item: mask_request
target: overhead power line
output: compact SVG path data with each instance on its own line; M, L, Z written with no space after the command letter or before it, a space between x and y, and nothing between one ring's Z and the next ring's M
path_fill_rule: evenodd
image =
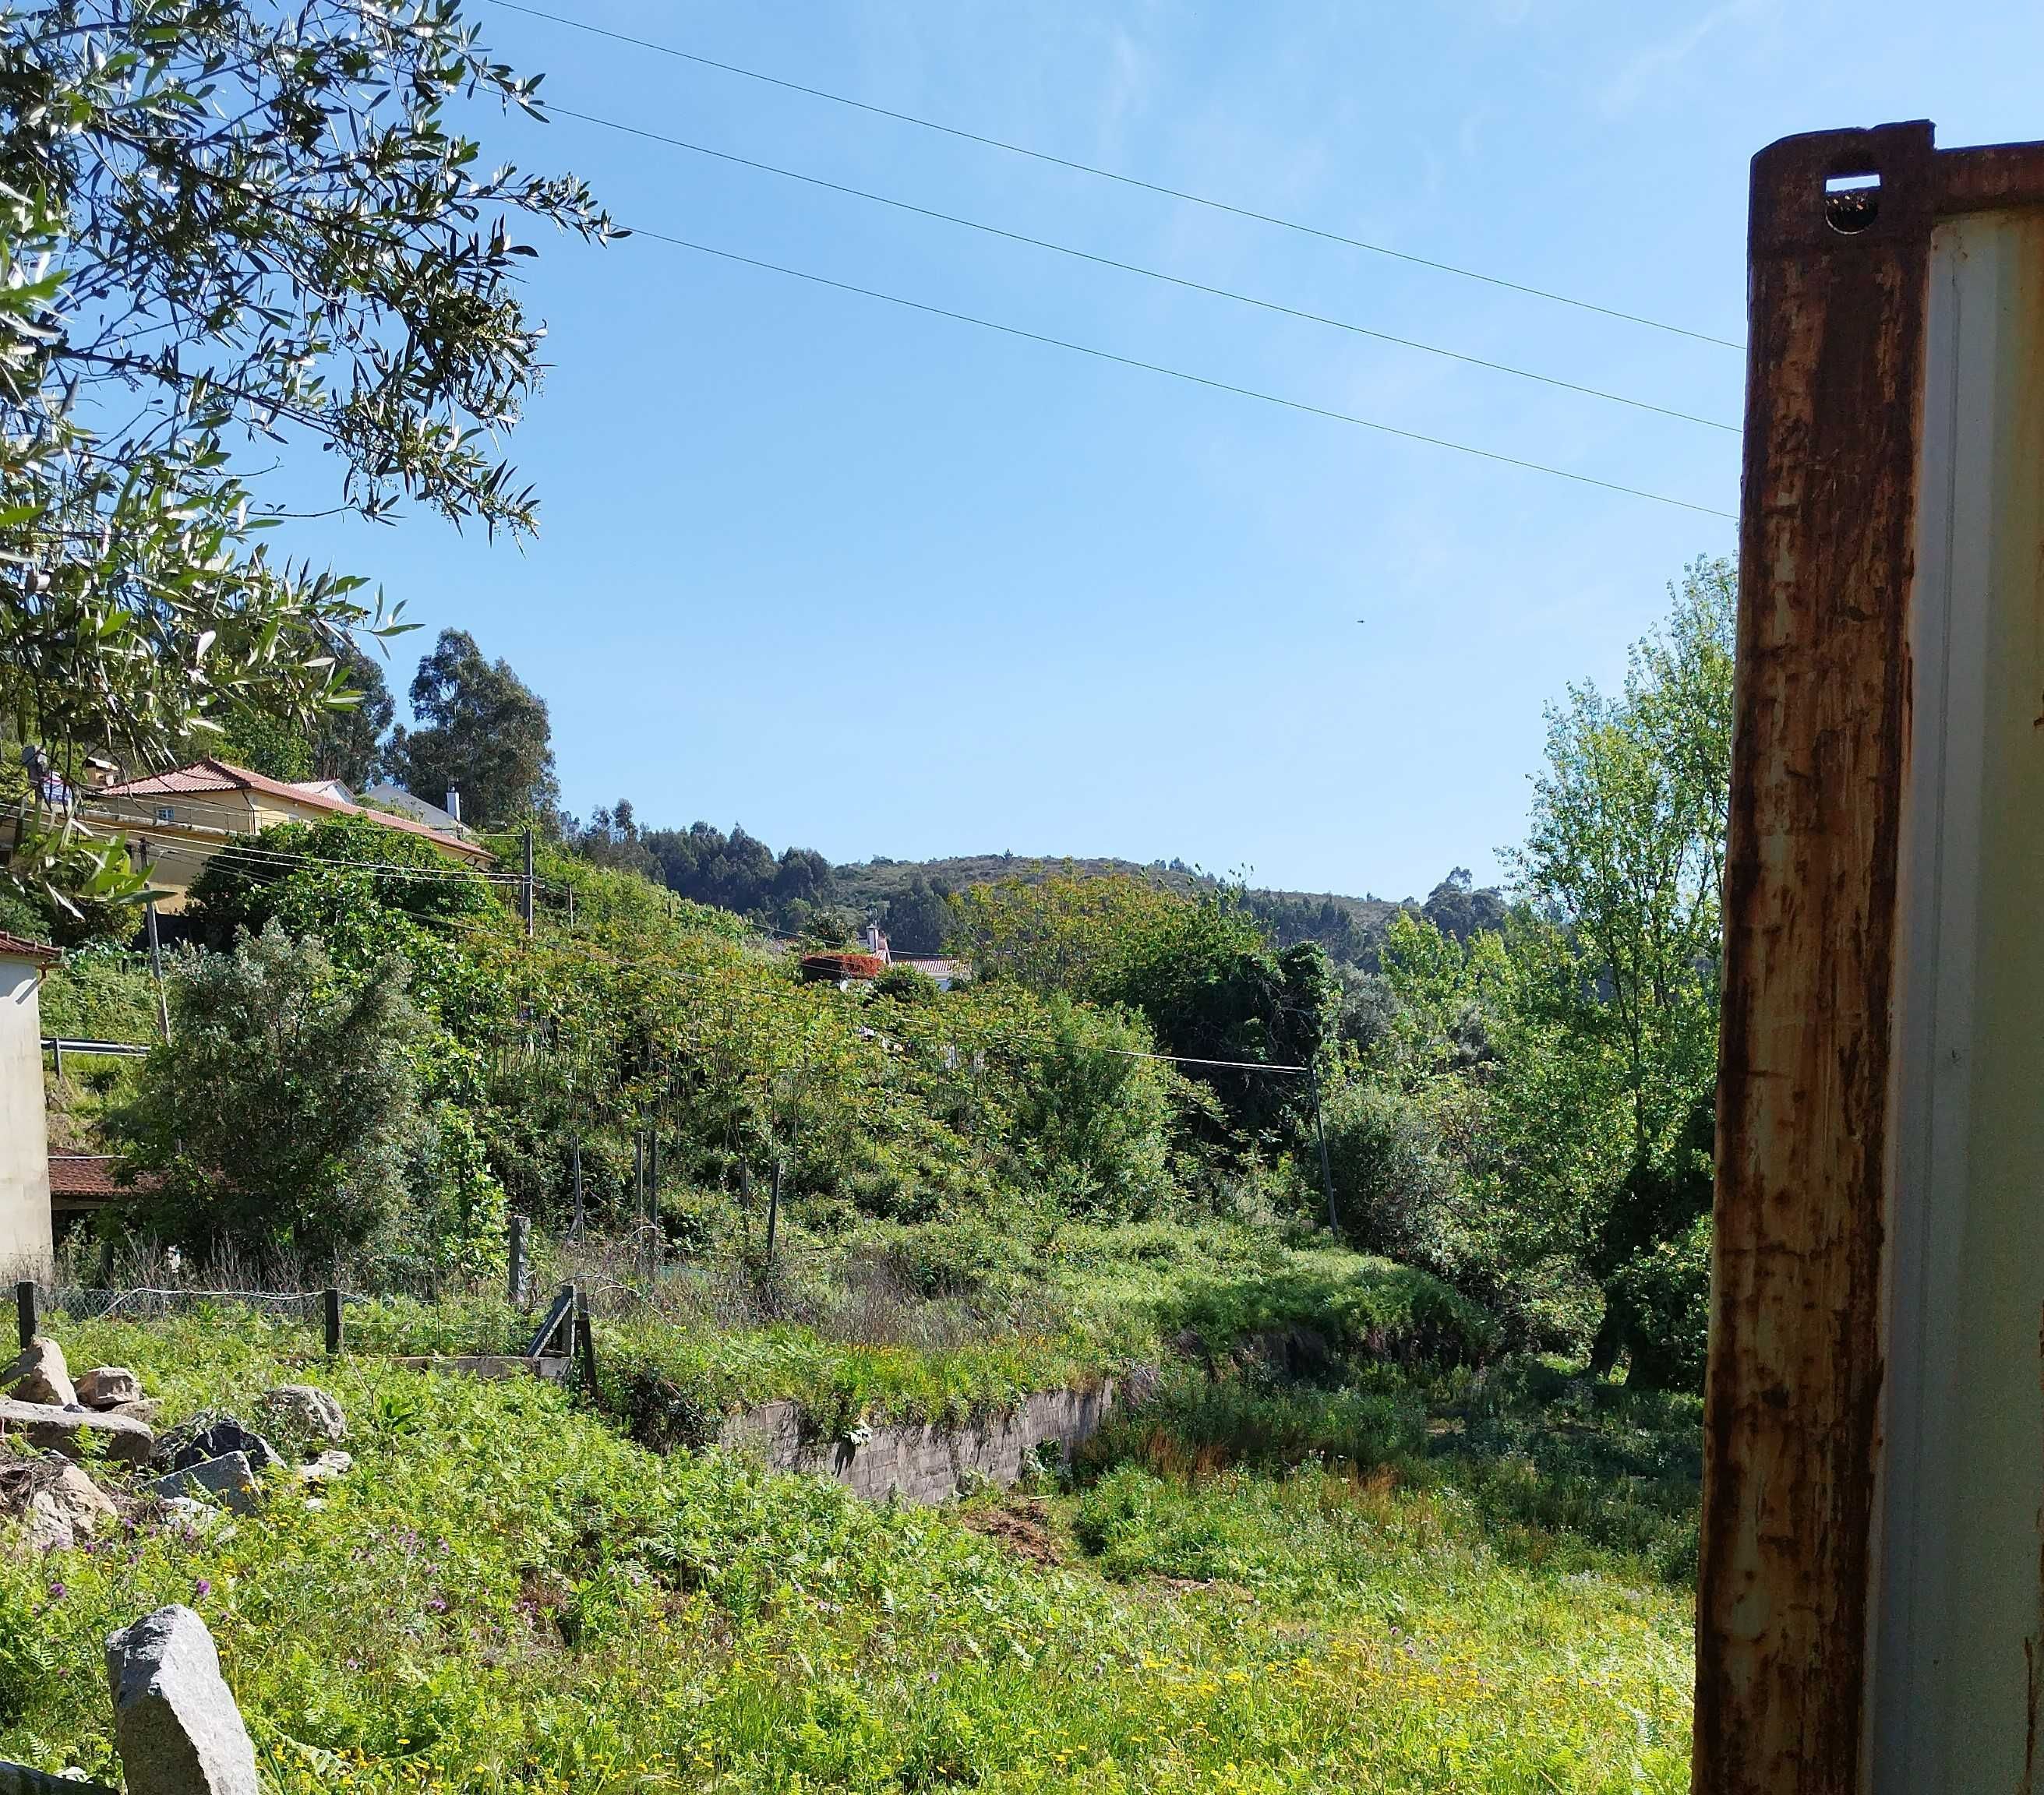
M1404 336L1149 267L699 144L567 106L551 103L548 109L555 114L717 160L1260 309L1596 399L1737 435L1739 425Z
M1389 435L1713 517L1737 521L1735 512L1405 428L1149 361L755 258L635 224L632 234L691 251L1035 343Z
M711 69L1153 194L1361 250L1364 251L1645 328L1727 348L1743 350L1739 341L1340 233L1297 221L1131 175L774 75L511 0L494 0L503 9Z

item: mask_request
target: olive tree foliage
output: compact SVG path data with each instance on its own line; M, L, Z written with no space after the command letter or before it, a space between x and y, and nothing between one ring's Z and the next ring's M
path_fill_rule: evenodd
M350 642L399 627L360 581L271 554L260 533L282 515L238 463L250 448L266 464L282 443L325 450L340 466L339 505L380 519L405 501L515 533L533 527L536 501L497 453L539 377L541 328L518 297L519 217L601 240L612 228L580 181L490 167L444 115L455 97L478 94L538 117L537 83L490 58L455 0L60 0L0 11L0 705L32 759L13 869L60 893L118 884L111 850L84 846L67 796L87 754L149 768L205 746L218 711L236 703L304 727L355 698L342 667Z

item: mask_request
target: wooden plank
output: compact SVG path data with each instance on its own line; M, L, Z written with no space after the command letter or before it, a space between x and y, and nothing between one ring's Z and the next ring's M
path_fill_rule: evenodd
M1699 1795L1846 1795L1858 1789L1865 1713L1869 1585L1882 1370L1881 1245L1889 1151L1889 1081L1899 828L1908 744L1908 593L1912 566L1928 244L1938 194L1930 127L1917 124L1784 140L1754 159L1750 228L1750 316L1732 798L1727 856L1711 1371L1708 1384L1693 1787ZM1828 178L1877 173L1878 202L1847 213L1827 203Z
M555 1344L555 1336L574 1313L576 1292L573 1284L562 1286L528 1344L527 1356L538 1356L547 1353Z

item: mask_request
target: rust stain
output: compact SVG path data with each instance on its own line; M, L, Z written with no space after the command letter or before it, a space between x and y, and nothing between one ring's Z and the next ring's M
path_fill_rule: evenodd
M1909 701L1907 634L1929 240L1935 195L1930 128L1915 125L1785 140L1755 158L1751 227L1751 314L1731 825L1727 853L1712 1352L1708 1382L1693 1787L1699 1795L1846 1795L1856 1789L1863 1718L1869 1556L1881 1371L1879 1302L1898 844ZM1827 216L1826 178L1865 171L1881 175L1880 208L1847 231Z

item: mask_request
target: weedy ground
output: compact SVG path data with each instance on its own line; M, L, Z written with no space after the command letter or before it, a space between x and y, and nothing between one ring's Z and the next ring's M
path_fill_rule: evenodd
M188 1601L209 1624L276 1791L1032 1790L1671 1791L1686 1788L1696 1441L1696 1405L1576 1377L1532 1360L1465 1364L1436 1291L1350 1256L1093 1239L1059 1273L1058 1306L974 1292L860 1297L854 1271L793 1320L711 1312L701 1294L606 1321L598 1351L616 1369L597 1400L539 1383L425 1375L390 1366L371 1349L463 1345L512 1323L481 1302L365 1310L348 1356L308 1365L306 1327L225 1304L151 1320L53 1318L72 1364L129 1363L176 1416L306 1378L332 1387L350 1414L357 1468L316 1506L282 1489L261 1513L199 1533L141 1519L88 1551L35 1557L0 1549L0 1756L110 1776L113 1763L99 1651L106 1632L160 1602ZM628 1437L628 1381L651 1377L713 1413L728 1399L792 1394L817 1415L968 1412L1044 1375L1103 1375L1160 1347L1165 1371L1152 1396L1096 1438L1070 1472L934 1512L866 1505L829 1483L773 1475L716 1452L651 1450Z

